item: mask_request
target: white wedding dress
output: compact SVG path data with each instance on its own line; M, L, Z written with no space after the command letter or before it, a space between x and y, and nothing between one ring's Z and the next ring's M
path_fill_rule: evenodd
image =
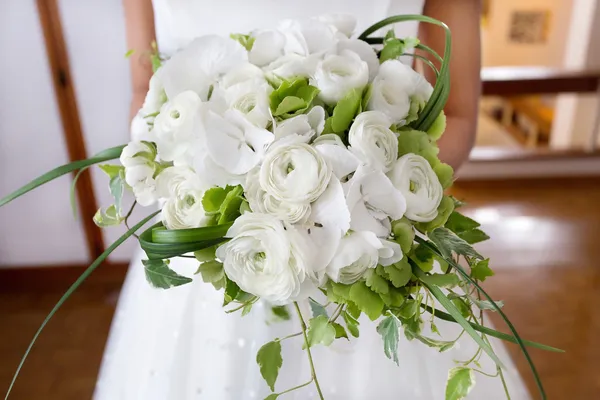
M255 354L264 343L300 331L297 318L292 312L292 321L267 323L270 318L269 306L257 303L249 315L225 314L222 307L223 295L197 276L192 284L168 290L152 289L146 281L141 260L144 254L139 250L133 260L118 304L94 396L96 400L188 400L195 399L228 400L263 399L271 392L260 375ZM443 399L448 370L454 366L453 360L468 360L478 348L466 334L451 351L440 353L418 342L409 342L401 335L398 353L400 367L385 357L382 343L374 323L363 317L360 322L360 339L338 340L329 348L318 346L314 348L315 367L327 400L391 399ZM161 51L169 54L196 36L208 33L227 35L232 32L247 32L256 28L266 28L285 18L301 18L327 13L348 13L358 17L358 31L387 16L397 14L421 14L423 2L415 0L238 0L234 1L182 0L154 0L157 39ZM279 392L308 381L310 377L310 369L300 336L283 342L283 363L275 388ZM493 345L506 366L506 376L513 400L522 400L530 398L522 381L501 343L494 341ZM492 400L505 398L500 379L477 374L477 385L468 398ZM181 274L192 276L198 264L194 259L176 259L170 264ZM284 399L311 399L318 398L314 386L310 385L281 397ZM438 326L447 340L453 339L460 331L457 325L439 321ZM416 24L402 24L397 29L400 35L416 35ZM484 357L483 368L495 373L493 363ZM305 312L309 316L308 305L304 304Z

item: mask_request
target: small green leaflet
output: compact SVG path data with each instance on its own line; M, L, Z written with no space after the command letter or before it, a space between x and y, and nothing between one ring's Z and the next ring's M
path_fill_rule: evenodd
M383 278L377 274L376 274L374 269L369 269L365 274L365 282L368 287L373 291L379 294L384 294L384 295L389 293L389 289L388 282Z
M392 284L397 288L402 287L409 283L412 276L412 270L405 256L403 259L396 263L392 265L384 267L384 271L387 273Z
M381 335L383 342L384 348L384 352L387 357L398 365L399 363L397 352L399 339L399 331L400 321L394 315L390 314L390 315L383 319L381 321L377 327L377 332Z
M213 187L205 192L202 199L202 203L204 210L208 213L214 213L218 212L227 194L230 190L229 188Z
M276 400L279 396L279 394L275 393L273 393L269 395L263 400Z
M211 260L200 264L196 273L196 274L200 273L204 282L208 283L212 283L220 281L224 276L223 264L215 260Z
M334 109L331 119L331 128L334 133L341 133L345 131L349 128L361 105L362 95L362 90L354 89L348 93L339 101Z
M456 274L451 273L447 274L433 274L424 276L421 280L426 283L440 287L447 288L451 288L457 286L459 282L459 278Z
M450 216L446 222L445 227L451 230L468 243L473 244L489 239L489 236L479 229L480 224L472 219L456 211L454 211Z
M240 34L232 33L231 35L230 33L230 38L239 42L247 51L251 50L255 41L255 37L245 34Z
M380 54L380 63L384 62L391 59L396 59L400 57L404 52L405 47L403 41L399 39L389 39L385 41L385 44Z
M240 289L238 285L233 281L229 279L225 276L226 282L225 287L224 298L224 302L223 306L227 305L237 298L239 293L240 293Z
M272 391L275 391L275 383L278 376L279 370L281 368L283 360L281 354L281 346L280 342L276 340L277 341L272 341L262 346L258 351L256 360L260 368L260 371L262 376Z
M343 319L346 324L346 326L351 335L357 338L359 337L359 331L358 327L359 323L357 319L356 319L349 313L345 311L342 314Z
M103 228L104 227L119 225L124 219L118 215L115 205L111 205L105 210L101 208L97 211L93 218L94 223L98 226Z
M428 234L430 240L436 245L440 252L445 258L452 259L452 253L454 253L468 257L474 257L480 259L484 259L481 255L471 247L471 245L446 228L441 227L436 229Z
M413 299L409 299L404 302L401 307L398 311L398 315L404 319L411 319L415 316L420 305L420 301L417 301Z
M308 336L308 340L309 348L317 344L322 344L328 346L332 343L336 336L336 332L335 328L329 321L327 317L323 315L319 315L309 321Z
M378 294L374 292L363 282L359 281L352 285L350 289L350 300L356 304L360 310L366 314L373 321L379 317L382 313L384 304L383 301Z
M290 314L288 309L287 306L275 306L271 307L272 314L280 320L290 320Z
M158 259L151 260L141 260L145 268L145 273L147 281L155 288L167 289L173 287L193 282L192 279L179 275L168 267L164 260Z
M445 400L459 400L464 399L475 385L475 376L472 370L466 367L455 367L449 371L445 394Z
M131 49L127 51L124 56L126 59L130 57L134 54L135 50L133 49Z
M311 298L309 298L309 304L311 308L312 316L315 317L322 315L328 318L328 314L326 309L322 305Z
M489 267L489 259L485 259L478 262L473 266L471 268L471 278L484 282L486 278L494 275L494 273Z
M403 254L409 253L414 241L415 233L414 229L412 225L408 219L404 217L404 218L392 222L392 229L394 236L394 241L398 243L401 247Z
M105 164L101 164L97 166L102 170L102 171L108 175L109 179L112 179L120 175L120 171L124 170L124 167L119 165Z
M346 331L344 327L338 323L334 322L331 323L335 330L335 338L344 338L348 339L348 336Z
M220 207L219 211L221 215L218 221L218 224L224 224L228 222L233 222L240 214L240 207L243 201L242 195L243 193L243 188L239 185L232 188L227 194L223 202Z

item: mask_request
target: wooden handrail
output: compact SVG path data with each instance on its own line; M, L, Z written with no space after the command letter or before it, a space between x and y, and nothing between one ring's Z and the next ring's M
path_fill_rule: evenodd
M490 67L482 69L481 74L483 95L513 96L532 94L584 93L597 92L600 86L600 71L577 71L540 67Z

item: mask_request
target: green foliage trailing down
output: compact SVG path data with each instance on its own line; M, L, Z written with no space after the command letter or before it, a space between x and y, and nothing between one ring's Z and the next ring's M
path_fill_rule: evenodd
M381 320L381 321L377 327L377 332L381 335L383 342L385 355L399 366L399 361L397 352L398 348L400 322L396 316L390 313L390 315Z
M159 260L156 259L152 260L142 260L144 267L147 280L154 288L167 289L193 282L192 279L178 274L169 268L167 264L164 260Z
M464 367L455 367L449 371L445 394L445 400L460 400L466 397L474 386L475 384L475 376L472 369Z
M24 364L37 339L50 320L64 303L94 271L97 267L101 265L112 252L160 212L156 211L142 220L130 229L106 249L81 275L71 286L59 300L44 320L38 329L23 356L19 364L8 389L5 399L8 399L17 378Z
M271 389L271 391L275 391L275 384L281 367L283 363L283 360L281 354L281 344L279 340L275 340L264 345L258 351L256 360L260 368L261 374Z

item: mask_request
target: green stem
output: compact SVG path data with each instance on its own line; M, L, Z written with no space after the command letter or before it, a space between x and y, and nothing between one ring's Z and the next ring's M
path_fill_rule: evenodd
M227 310L225 310L225 313L229 314L237 311L244 308L245 307L249 304L254 304L259 299L258 297L254 297L253 299L247 302L243 303L239 306L233 309Z
M318 393L321 400L325 400L323 395L317 378L312 356L308 339L307 332L307 327L302 315L301 311L297 302L293 302L297 313L300 320L302 331L304 338L306 350L311 370L311 377L315 384Z
M498 368L497 367L498 376L499 374L505 393L507 397L507 400L511 400L511 398L504 375L502 369Z
M23 356L13 377L4 400L7 400L11 392L17 378L29 354L42 331L50 320L62 305L94 271L109 255L136 231L138 230L160 212L158 210L145 218L124 234L105 250L80 276L69 288L56 304L46 317L38 329Z
M289 335L277 340L277 341L281 342L288 339L299 336L303 334L302 332L299 332Z
M331 322L335 322L337 319L341 314L343 310L344 305L342 304L340 304L336 309L329 320L330 324Z
M313 382L313 378L305 383L289 389L284 391L277 394L277 396L280 396L284 394L289 393L293 391L297 390L303 387L307 386Z

